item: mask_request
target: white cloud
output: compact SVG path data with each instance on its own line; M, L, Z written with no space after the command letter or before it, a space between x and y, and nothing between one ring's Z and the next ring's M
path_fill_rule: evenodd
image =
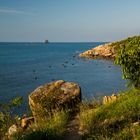
M20 14L29 15L33 15L33 14L22 11L13 9L10 9L0 8L0 13L4 13L7 14L5 13L10 14Z

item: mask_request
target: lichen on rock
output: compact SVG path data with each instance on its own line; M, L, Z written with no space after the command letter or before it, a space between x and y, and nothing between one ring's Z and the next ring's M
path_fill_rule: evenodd
M62 80L57 80L59 81L52 82L39 87L35 90L29 95L29 105L33 114L33 115L35 119L36 120L45 116L55 110L59 110L67 108L76 108L77 106L81 101L81 91L79 85L75 83L67 82L66 82Z

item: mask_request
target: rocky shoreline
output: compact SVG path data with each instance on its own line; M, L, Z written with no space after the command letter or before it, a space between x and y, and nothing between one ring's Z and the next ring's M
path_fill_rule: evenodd
M116 57L116 53L115 49L112 44L113 43L108 43L106 44L97 46L97 47L91 49L84 52L78 55L81 57L86 58L93 58L91 59L98 58L108 58L115 59Z
M76 128L76 137L80 137L81 136L77 133L84 133L81 131L83 131L79 126L79 116L77 120L77 116L79 115L80 104L82 103L81 90L80 86L76 83L70 82L66 82L63 80L59 80L57 81L51 82L41 86L34 90L29 96L29 104L32 114L31 116L22 115L24 116L19 120L19 124L13 124L8 130L7 135L9 139L15 134L18 133L24 133L30 129L32 125L35 125L42 120L46 120L49 121L50 117L50 115L53 116L53 113L58 111L65 110L71 114L76 114L71 116L71 117L75 119L70 120L68 127L69 129L70 127L72 122L72 132L67 132L73 135L73 130L75 131ZM119 96L114 94L111 96L104 96L101 103L103 105L109 104L116 101L116 99L117 101ZM87 103L88 108L93 109L97 108L96 107L96 105L92 105L90 102L88 105ZM67 134L65 137L67 138ZM74 124L73 122L74 120Z
M9 138L14 134L19 132L24 133L30 129L30 126L37 124L41 120L48 120L49 122L50 115L52 116L54 112L60 111L66 109L68 111L69 109L72 114L74 114L71 112L76 112L76 115L79 115L80 104L82 103L82 95L80 86L77 83L67 82L63 80L59 80L57 81L51 82L41 86L34 90L29 96L29 104L32 114L31 116L23 116L20 121L19 125L14 124L8 129L8 133L7 134ZM79 55L80 57L89 58L104 58L115 59L116 55L116 53L112 43L108 43L108 44L101 45L84 52ZM102 99L101 104L104 105L109 104L118 100L118 96L113 94L112 96L104 96ZM88 106L92 109L96 107L90 103L86 105ZM75 130L77 130L77 134L81 131L83 134L83 130L79 128Z
M52 140L59 139L67 140L94 139L105 139L103 138L112 139L140 139L140 122L139 117L140 111L140 92L139 88L135 87L131 87L131 89L109 96L105 96L100 99L102 100L94 100L91 102L82 102L82 96L81 89L79 84L71 82L67 82L63 80L58 80L41 86L34 90L29 96L29 104L32 114L29 116L24 115L22 118L17 118L16 123L11 122L12 124L9 128L4 135L10 140L13 138L17 138L14 140L28 140L32 139L37 140L41 139L43 140L48 139ZM136 44L139 44L139 37L134 37L134 40L129 38L120 42L110 43L98 46L97 47L82 53L78 56L88 58L105 58L114 59L119 56L119 50L117 54L116 49L130 45L128 49L129 51L132 46L132 42L134 46L140 47ZM14 100L14 106L16 102L17 104L17 100ZM2 139L1 136L0 134L0 139ZM138 54L138 59L139 57L139 52ZM139 59L136 62L139 62ZM131 59L133 60L133 56Z
M45 120L49 121L50 117L51 117L57 112L65 111L68 113L72 113L72 114L76 112L76 115L79 111L80 104L82 100L81 90L80 86L76 83L72 82L67 82L63 80L59 80L57 81L51 82L41 86L35 89L29 96L29 105L31 110L32 116L27 116L25 115L21 118L20 118L18 126L17 124L10 125L12 126L8 129L8 131L6 135L8 135L8 138L11 138L15 133L19 133L19 132L23 133L30 128L31 125L35 125L39 122L43 120Z

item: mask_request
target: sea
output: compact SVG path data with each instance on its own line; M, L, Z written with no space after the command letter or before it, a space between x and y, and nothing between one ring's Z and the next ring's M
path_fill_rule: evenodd
M116 93L126 89L126 81L122 80L122 72L120 67L114 64L114 62L110 60L96 59L90 59L80 58L79 55L80 53L97 46L106 43L104 42L72 43L47 43L49 44L41 43L36 43L32 42L26 43L17 43L11 42L13 43L0 43L0 103L7 103L12 99L19 96L23 96L23 103L19 112L23 113L29 110L28 101L28 95L34 90L41 85L54 81L59 80L63 80L71 82L75 82L79 84L81 88L83 100L90 100L93 98L99 98L106 95L111 95L112 93Z

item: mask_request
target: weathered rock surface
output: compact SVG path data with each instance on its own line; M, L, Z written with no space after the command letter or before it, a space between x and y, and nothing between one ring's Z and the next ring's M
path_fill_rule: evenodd
M60 80L58 81L52 82L47 84L43 86L38 87L37 89L32 92L29 96L29 105L33 114L35 121L36 121L38 117L43 117L52 111L57 110L59 110L65 108L72 108L77 106L80 101L81 103L81 91L79 85L75 83L66 82L62 80Z
M28 128L32 123L33 125L34 119L33 117L24 117L26 118L22 118L21 121L21 128L25 129Z
M13 125L9 127L8 132L8 138L9 138L13 135L18 132L18 128L17 125L13 124Z
M115 102L117 99L118 101L119 95L112 94L111 96L104 96L103 98L103 102L102 100L103 105Z
M86 51L82 53L79 55L80 57L91 58L110 58L114 59L116 57L116 53L114 47L113 48L112 43L108 43L108 44L101 45L91 49L91 50Z

